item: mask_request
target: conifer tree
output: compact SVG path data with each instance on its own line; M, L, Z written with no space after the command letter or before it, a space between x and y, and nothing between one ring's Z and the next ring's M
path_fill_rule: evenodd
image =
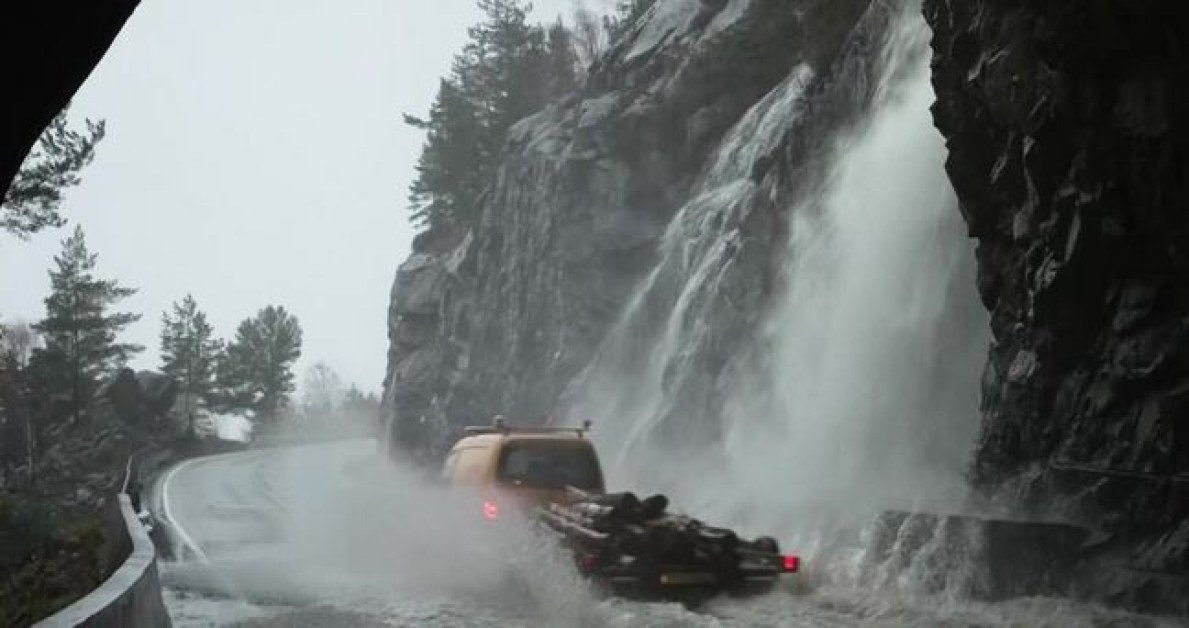
M552 100L562 96L574 90L578 82L578 70L581 63L577 50L575 39L572 33L559 19L555 24L550 27L547 34L545 74L548 78L547 89L544 100Z
M242 321L238 326L235 339L228 347L220 369L221 383L238 391L241 400L246 398L250 408L256 411L258 417L268 420L275 419L286 404L294 388L293 364L301 356L302 332L299 321L280 306L267 306L254 317Z
M35 443L34 426L29 406L29 390L27 374L9 344L8 350L0 353L0 486L5 483L11 467L25 466L26 478L31 482L35 479ZM9 337L9 329L0 328L6 342Z
M58 114L42 134L34 148L26 158L0 203L0 228L22 239L46 227L59 227L66 223L58 212L62 190L77 185L80 181L79 173L92 161L96 145L105 135L105 122L86 120L86 131L79 131L69 128L67 124L67 107Z
M189 423L190 434L194 432L194 414L198 403L204 401L211 391L213 384L215 361L221 349L221 343L213 337L213 329L191 295L187 295L181 302L174 302L171 313L162 312L161 350L162 371L178 380L180 397L183 403L183 412Z
M98 255L88 252L82 228L77 226L74 233L63 242L63 251L54 258L56 270L50 270L51 294L45 299L46 317L33 327L41 334L44 346L33 351L30 366L38 383L52 399L64 401L71 417L76 423L101 379L112 374L126 363L129 357L143 349L137 345L117 342L116 338L123 329L140 318L139 314L111 312L112 306L137 291L119 285L116 281L96 279L93 273Z
M468 29L469 40L454 60L450 76L442 80L428 119L405 115L405 122L426 132L426 140L417 167L417 178L409 189L413 223L432 229L472 225L478 216L479 198L498 165L506 132L514 123L538 110L552 98L571 88L574 82L574 55L567 31L559 25L548 31L527 21L532 5L520 0L478 0L485 19Z
M457 73L468 95L479 104L485 131L486 155L498 155L507 129L518 120L538 110L544 103L541 87L549 78L544 75L545 37L542 27L528 24L527 17L533 5L516 0L479 0L478 4L485 16L484 20L468 29L470 40L464 47L461 56L462 64Z
M418 176L410 188L409 202L413 212L412 220L416 224L433 228L449 224L467 224L473 219L487 172L484 166L486 159L481 153L483 129L478 110L454 81L442 80L428 120L405 115L405 123L426 131L427 137L416 167Z

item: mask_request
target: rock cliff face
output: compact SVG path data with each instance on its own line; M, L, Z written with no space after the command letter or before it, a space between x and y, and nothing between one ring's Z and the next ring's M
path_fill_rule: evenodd
M568 381L584 368L639 282L656 263L660 239L675 212L689 200L691 190L726 130L800 64L821 67L831 64L867 1L662 0L595 66L582 92L516 125L509 134L504 162L486 197L480 223L457 242L424 243L397 271L390 308L390 347L384 399L391 443L433 450L448 442L460 425L485 421L501 412L522 421L547 421ZM764 160L755 166L760 177L769 164Z
M1132 568L1158 572L1185 572L1189 567L1189 243L1189 39L1189 9L1175 0L1138 3L1110 0L1064 3L1013 1L979 4L950 0L927 0L924 13L934 30L935 121L950 147L947 167L971 235L978 239L978 289L991 314L994 338L983 382L983 429L977 447L973 479L986 490L1041 516L1070 516L1108 532L1122 548L1144 540L1153 542L1129 553Z
M948 144L946 167L956 202L941 171L935 130L900 110L927 107L926 32L913 1L661 0L594 69L582 92L518 124L509 134L504 162L486 195L480 222L466 234L424 242L396 274L390 312L390 352L384 399L390 444L417 452L440 452L464 425L504 413L519 422L595 418L596 436L615 470L680 492L680 477L723 482L717 501L760 521L753 507L779 492L789 509L800 496L818 513L842 500L878 502L897 489L908 495L939 492L925 483L967 464L987 325L969 285L975 280L993 335L981 384L982 413L970 474L981 493L980 514L1072 521L1095 532L1083 558L1125 565L1086 585L1086 595L1145 606L1183 598L1189 550L1189 272L1185 199L1189 193L1189 45L1184 34L1187 10L1171 0L1145 3L924 0L932 35L933 120ZM978 248L975 279L955 209L931 215L956 203ZM824 487L790 488L789 478L813 476ZM789 521L791 511L768 513L774 521Z

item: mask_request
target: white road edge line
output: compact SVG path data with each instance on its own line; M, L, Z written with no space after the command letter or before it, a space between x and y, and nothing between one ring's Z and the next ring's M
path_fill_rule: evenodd
M210 562L208 558L199 545L184 528L179 520L174 517L170 506L169 491L170 483L174 475L183 468L202 460L200 457L182 462L171 469L162 481L162 492L161 497L163 514L173 527L184 545L191 549L201 562L206 563Z

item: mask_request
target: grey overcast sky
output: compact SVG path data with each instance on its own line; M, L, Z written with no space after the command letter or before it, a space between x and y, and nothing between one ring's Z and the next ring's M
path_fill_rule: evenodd
M122 307L144 315L123 337L147 347L133 367L156 368L161 311L191 292L223 338L232 336L238 322L268 304L282 304L301 319L305 340L298 378L313 361L323 361L365 390L379 391L387 352L386 313L390 283L415 234L406 221L405 196L423 136L401 123L401 112L424 114L467 29L480 16L473 0L143 0L105 57L74 98L72 117L106 118L109 131L80 187L68 193L63 209L72 224L22 242L0 233L0 319L40 319L53 256L73 224L82 224L92 251L99 253L98 274L139 289ZM536 0L536 20L547 21L572 12L575 0ZM586 0L593 9L605 8L613 0Z

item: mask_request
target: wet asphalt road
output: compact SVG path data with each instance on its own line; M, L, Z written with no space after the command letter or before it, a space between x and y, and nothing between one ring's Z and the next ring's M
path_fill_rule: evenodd
M167 471L156 482L151 500L156 515L171 524L181 560L161 564L166 603L176 627L207 626L814 626L1135 626L1180 625L1044 597L990 605L951 599L907 599L902 596L858 591L834 584L814 571L788 578L781 589L759 598L715 600L694 611L672 603L645 603L601 598L579 579L554 547L527 527L508 522L499 530L482 521L470 497L453 495L378 457L372 440L359 440L298 447L249 451L187 461Z

